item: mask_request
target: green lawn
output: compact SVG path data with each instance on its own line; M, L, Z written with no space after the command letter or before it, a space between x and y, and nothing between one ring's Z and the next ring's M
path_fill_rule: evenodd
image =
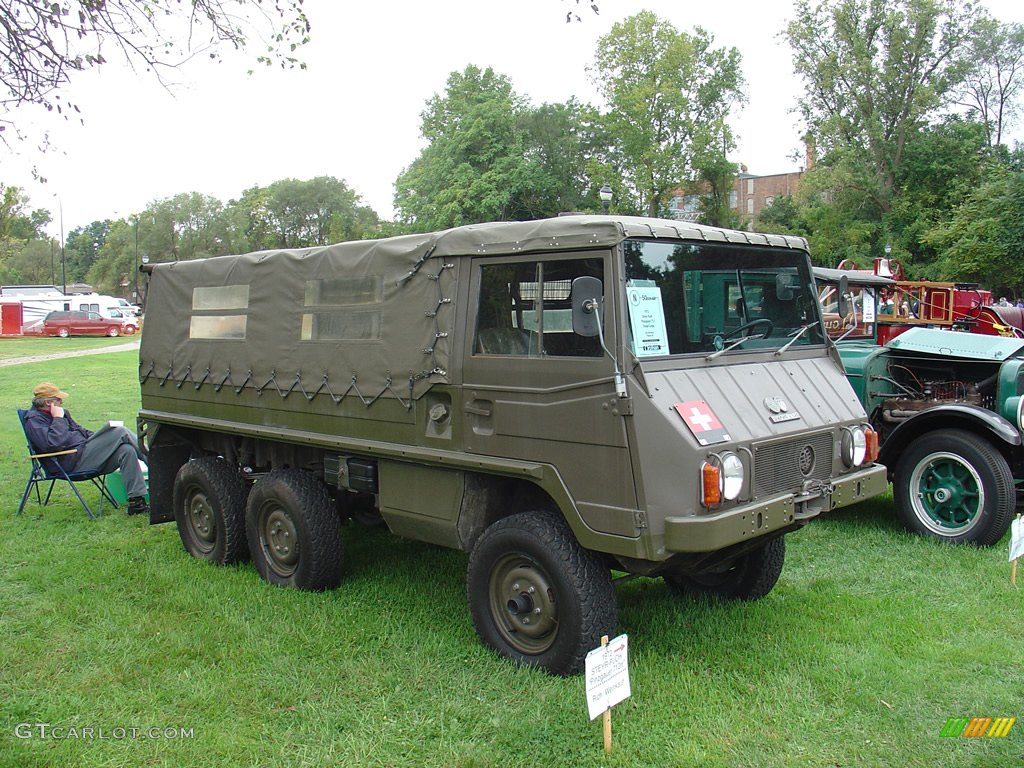
M14 411L40 379L54 381L73 395L65 405L86 425L117 417L132 425L138 406L137 355L129 352L6 367L0 380L0 408L9 427L0 432L3 508L0 527L0 768L67 766L629 766L901 766L1010 766L1024 763L1024 722L1002 739L941 738L940 731L950 716L1024 716L1024 589L1010 587L1006 541L986 550L947 547L898 530L887 498L834 514L789 537L786 567L776 590L756 604L674 600L660 581L641 579L617 585L621 631L629 634L632 697L614 711L614 752L603 753L600 720L588 722L582 678L555 678L502 661L477 642L465 603L466 555L356 527L346 527L346 573L341 588L323 595L280 590L263 583L251 565L217 568L186 556L173 524L154 527L116 511L92 523L63 489L56 504L13 516L29 469ZM179 738L151 738L155 727Z

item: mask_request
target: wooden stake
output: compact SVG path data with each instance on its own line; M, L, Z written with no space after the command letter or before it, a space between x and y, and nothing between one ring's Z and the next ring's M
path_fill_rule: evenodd
M1017 563L1018 559L1014 559L1011 564L1011 585L1016 587ZM1020 521L1021 515L1019 512L1016 516L1016 519Z
M611 709L609 706L602 715L603 721L603 728L604 750L607 754L612 752L612 734ZM608 635L601 636L601 646L606 647L609 641Z

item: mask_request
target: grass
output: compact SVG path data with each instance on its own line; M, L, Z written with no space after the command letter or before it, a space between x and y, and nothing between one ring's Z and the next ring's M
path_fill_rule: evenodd
M889 498L839 511L788 537L787 564L776 590L756 604L674 600L660 581L643 579L617 585L621 631L630 634L632 697L613 712L614 750L602 751L600 721L587 721L583 678L560 679L511 665L482 648L473 631L465 601L466 555L356 527L345 528L346 575L338 591L310 594L272 589L247 565L218 569L186 556L173 525L154 526L116 512L91 523L66 491L50 506L13 516L28 470L13 408L25 404L36 381L53 380L72 394L67 407L86 425L117 417L132 425L138 405L134 352L8 366L0 379L0 407L9 427L0 433L0 482L6 503L0 529L0 768L66 766L531 766L881 766L1007 766L1024 760L1024 722L1002 739L940 738L939 731L950 716L1024 716L1023 590L1010 587L1005 541L993 549L954 548L903 533L894 522ZM79 729L79 738L17 737L22 723ZM184 738L148 739L151 727L177 729Z

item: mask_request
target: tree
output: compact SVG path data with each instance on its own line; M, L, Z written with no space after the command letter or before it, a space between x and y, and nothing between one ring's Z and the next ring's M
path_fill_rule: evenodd
M229 203L228 210L231 231L225 235L234 252L274 248L294 248L322 245L341 240L352 240L375 236L379 225L379 217L372 209L362 203L361 197L342 180L325 176L307 180L285 179L277 181L265 188L255 187L245 190L240 199Z
M617 157L629 195L636 196L647 215L658 216L666 206L669 194L683 184L697 180L696 157L708 168L710 155L726 155L736 145L727 121L728 113L743 100L739 52L735 49L713 48L713 36L697 27L692 35L680 32L647 10L613 26L610 32L599 40L592 78L607 103L606 128L615 146L611 154Z
M952 94L970 71L970 43L980 16L970 0L839 0L824 2L797 1L796 16L783 33L793 50L794 69L807 85L799 107L824 159L815 172L835 171L831 185L834 192L841 182L865 204L871 204L882 215L890 210L898 174L910 138L952 101Z
M1016 24L1004 25L993 19L985 18L979 22L978 32L973 39L972 59L976 66L967 76L958 99L959 103L975 113L986 128L989 147L1001 146L1004 128L1018 112L1020 106L1016 102L1024 85L1024 25Z
M562 210L571 209L586 195L584 148L588 141L585 123L590 110L573 102L567 105L546 105L534 111L527 100L517 95L507 77L470 65L462 72L451 72L444 95L432 96L421 116L421 133L429 143L396 180L395 205L402 223L421 232L492 220L523 220L555 215Z
M994 169L989 180L974 189L947 223L935 227L928 235L928 240L940 253L936 266L941 276L953 280L978 282L999 294L1016 295L1024 284L1024 261L1020 258L1024 250L1024 232L1020 225L1024 215L1024 170L1000 165Z
M266 46L256 61L286 67L303 66L293 55L309 38L310 25L302 8L302 0L277 0L271 5L258 0L58 0L40 3L33 0L0 0L0 104L5 113L23 105L38 105L67 116L79 110L59 92L72 80L73 75L104 64L111 50L131 64L153 73L161 83L165 72L202 53L216 59L221 48L242 49L255 37ZM0 130L15 124L9 119L1 119Z

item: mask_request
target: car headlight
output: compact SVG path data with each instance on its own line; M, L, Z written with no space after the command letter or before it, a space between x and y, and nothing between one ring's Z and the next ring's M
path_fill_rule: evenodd
M864 428L861 426L845 427L842 437L841 455L844 463L848 468L858 467L864 463L867 452L867 441Z
M742 490L744 478L744 468L739 456L731 452L723 452L719 457L721 468L722 496L729 501L737 498Z

